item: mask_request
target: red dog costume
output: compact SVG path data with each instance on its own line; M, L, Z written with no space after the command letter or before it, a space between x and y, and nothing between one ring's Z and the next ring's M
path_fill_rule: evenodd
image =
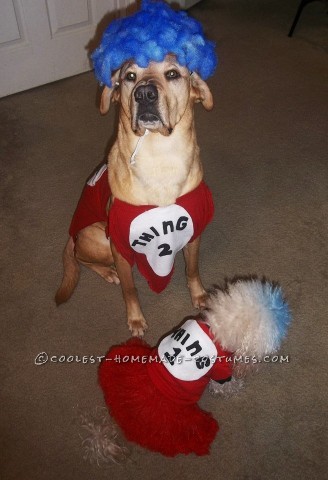
M99 375L100 383L105 395L106 402L112 415L125 434L126 438L146 448L170 456L192 453L203 455L209 453L209 448L218 430L218 425L210 413L201 410L197 403L211 378L216 381L230 380L232 373L231 363L226 361L227 357L231 359L231 353L223 350L219 344L213 342L213 335L209 329L209 325L200 320L188 320L162 340L157 348L152 348L140 339L132 339L124 345L112 348L101 365Z
M256 363L277 350L287 330L290 319L289 309L278 286L257 280L242 280L228 284L224 291L218 289L207 298L207 308L197 320L188 320L162 339L157 348L152 348L140 339L131 339L125 344L111 348L100 366L99 379L111 415L121 428L126 438L144 447L168 456L193 453L200 455L207 454L218 429L218 424L211 414L202 410L196 403L209 382L213 392L229 386L232 374L236 374L234 358L242 358L250 366L246 359L256 359ZM111 445L108 438L97 434L93 440L104 458ZM242 364L242 374L247 372Z
M214 207L211 193L205 183L201 182L196 189L178 198L175 204L164 207L158 207L146 205L139 206L131 205L115 198L107 214L107 208L111 193L108 181L107 166L103 165L87 183L83 191L71 223L69 232L74 241L80 230L96 222L106 222L106 237L111 237L121 255L128 261L131 266L136 263L140 272L147 280L151 289L158 293L165 289L172 277L175 257L176 253L199 236L213 217Z

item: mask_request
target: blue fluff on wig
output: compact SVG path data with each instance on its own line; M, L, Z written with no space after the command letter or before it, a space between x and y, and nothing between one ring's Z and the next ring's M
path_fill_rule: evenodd
M145 69L151 61L159 62L163 61L166 55L170 53L176 55L179 64L186 67L191 71L196 71L204 81L213 74L218 62L213 42L206 40L202 26L198 21L188 16L185 12L172 10L169 5L161 1L143 0L140 11L131 16L112 21L104 32L100 45L91 55L96 76L99 82L111 87L111 75L127 61L132 60L140 67Z
M275 321L275 325L277 329L277 342L279 343L285 336L287 332L288 327L291 321L291 313L288 304L285 300L281 287L277 285L273 285L269 282L265 281L262 286L262 291L263 295L262 297L263 305L273 314Z

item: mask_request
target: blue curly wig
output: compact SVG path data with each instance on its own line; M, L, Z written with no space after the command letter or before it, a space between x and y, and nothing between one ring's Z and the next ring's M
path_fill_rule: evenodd
M144 68L152 61L160 62L164 60L165 56L170 53L175 54L180 65L185 66L191 71L196 71L204 81L213 74L218 62L213 42L206 40L202 26L198 21L188 16L185 12L172 10L169 5L161 1L143 0L141 10L131 16L113 21L104 32L100 45L91 55L97 79L100 83L111 87L111 75L127 61L133 59L139 67Z

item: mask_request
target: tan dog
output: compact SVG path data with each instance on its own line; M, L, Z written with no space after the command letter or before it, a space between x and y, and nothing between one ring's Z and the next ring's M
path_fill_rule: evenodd
M108 161L108 176L112 197L133 205L153 205L162 207L174 204L177 198L194 190L202 182L203 174L195 132L193 109L195 102L201 102L207 111L213 108L212 95L206 83L195 73L190 73L187 68L180 66L173 55L168 55L162 63L151 62L147 68L141 68L132 63L126 63L112 78L113 88L105 87L102 93L100 109L102 114L107 113L111 102L118 102L120 106L118 131L117 138L109 154ZM80 231L75 242L71 237L66 246L63 257L64 265L64 275L62 283L56 295L57 304L65 302L71 295L78 281L79 271L78 262L94 270L110 283L120 283L126 305L129 330L136 336L142 336L147 326L139 302L130 265L118 251L113 241L109 241L105 234L106 222L96 222ZM183 248L185 258L187 281L194 307L204 307L205 292L199 276L198 261L200 236ZM142 138L139 153L135 152L137 143ZM135 157L131 159L133 152L137 153Z

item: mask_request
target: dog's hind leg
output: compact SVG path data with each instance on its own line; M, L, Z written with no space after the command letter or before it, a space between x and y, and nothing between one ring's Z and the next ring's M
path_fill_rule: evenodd
M79 279L80 263L94 271L108 282L118 284L120 283L116 270L110 246L110 243L105 234L105 225L101 222L97 222L85 228L79 232L75 244L71 236L68 241L63 254L64 273L62 282L55 296L55 300L58 306L67 301L73 293Z
M200 236L193 241L185 246L183 250L185 261L186 266L186 270L187 284L190 291L193 306L196 308L204 308L207 294L202 284L199 273L199 269L198 265L199 261Z
M83 265L94 271L109 283L119 284L120 282L117 273L111 249L110 242L105 233L105 224L101 222L97 222L80 231L76 240L75 249L75 255L77 260Z
M65 247L63 254L63 261L64 273L62 282L56 294L55 299L57 306L67 301L71 296L78 282L79 278L79 273L80 269L74 253L74 240L70 237Z

